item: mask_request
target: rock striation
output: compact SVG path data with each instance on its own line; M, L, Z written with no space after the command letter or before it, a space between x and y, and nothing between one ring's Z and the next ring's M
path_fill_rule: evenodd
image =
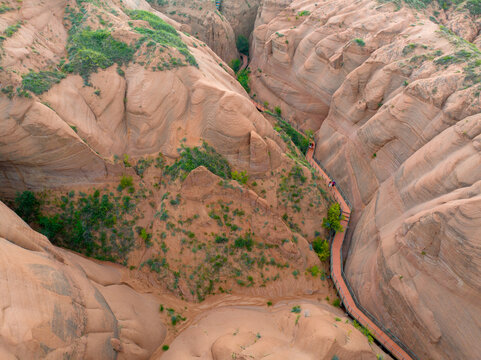
M356 2L339 1L295 1L279 13L275 4L271 5L276 16L257 27L253 34L251 66L253 70L252 89L260 100L281 108L284 115L300 128L316 130L316 157L329 171L354 205L354 226L349 235L351 243L345 269L348 278L363 306L404 341L420 358L443 359L447 357L475 358L480 350L475 339L480 338L481 290L478 280L481 269L480 237L481 221L481 156L480 147L481 131L479 75L480 50L468 41L475 40L479 30L462 22L475 23L474 18L466 12L459 14L453 9L436 19L432 8L421 11L404 6L365 0Z
M109 359L149 359L151 355L162 343L166 335L166 329L158 314L158 301L149 295L139 293L122 283L122 271L116 267L97 264L72 253L56 248L42 235L34 231L0 201L0 358L5 359L57 359L61 358L82 359L94 358Z
M146 2L127 1L121 4L116 1L106 1L103 8L88 2L79 4L64 0L44 3L25 2L18 11L9 11L2 15L3 28L12 23L21 22L21 27L3 42L2 66L5 70L0 75L0 81L3 87L0 102L0 179L2 196L9 196L22 189L40 190L44 188L102 183L120 174L122 169L114 160L126 156L144 156L161 152L168 157L178 157L177 149L181 140L187 145L198 145L203 138L217 149L234 164L257 173L268 170L257 159L267 157L267 146L250 146L252 136L259 143L257 135L265 139L274 138L272 126L255 108L238 82L232 77L233 73L204 43L179 31L178 36L198 66L185 66L180 53L173 47L151 46L156 42L142 39L135 26L147 26L147 22L138 20L135 25L128 15L132 9L152 10ZM37 73L55 70L65 60L66 48L72 49L71 23L62 19L77 11L85 11L88 15L84 17L92 30L109 31L112 36L140 49L136 51L131 61L121 67L115 65L92 72L87 81L79 75L71 74L46 90L34 88L38 93L27 92L23 97L15 93L22 90L23 78L29 73L28 69ZM179 29L179 25L157 11L156 15ZM266 154L254 153L250 151L264 151ZM256 164L249 163L252 155Z

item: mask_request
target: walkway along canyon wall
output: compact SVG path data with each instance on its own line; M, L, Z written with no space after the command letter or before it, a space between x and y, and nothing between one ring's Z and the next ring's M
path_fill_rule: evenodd
M323 164L342 188L355 207L350 248L345 266L346 275L361 304L423 359L478 358L481 348L481 275L481 112L478 68L475 64L480 59L480 50L461 36L458 13L453 10L442 13L437 21L434 17L435 7L420 11L403 6L366 0L358 1L333 0L329 1L294 1L271 20L255 28L251 47L252 91L260 102L267 101L271 107L280 106L283 115L300 128L315 130L316 150L314 157ZM474 24L475 18L465 11L464 17ZM479 42L475 34L469 41ZM445 21L446 28L435 22Z

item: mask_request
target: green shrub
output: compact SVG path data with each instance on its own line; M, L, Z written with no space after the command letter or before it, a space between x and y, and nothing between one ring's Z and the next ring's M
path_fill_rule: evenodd
M324 228L338 232L343 232L343 228L341 224L340 223L340 205L337 203L331 205L328 211L328 215L327 218L323 218L323 222L322 225Z
M372 334L368 329L364 327L355 320L353 320L353 326L357 329L361 331L368 339L369 344L370 343L373 343L373 338Z
M249 85L249 81L250 69L248 68L242 70L237 73L237 79L239 82L243 87L247 93L250 93L251 90Z
M36 197L34 193L30 191L24 191L24 192L16 194L14 211L26 222L29 223L36 221L39 214L40 205L40 201Z
M291 139L293 142L299 149L305 155L307 151L309 146L309 142L308 138L293 128L288 122L284 120L279 118L277 124Z
M365 41L363 39L357 38L353 40L360 46L363 47L365 46Z
M9 26L4 31L6 36L9 37L13 36L20 28L22 24L22 22L17 22L16 24Z
M467 0L465 7L466 5L466 7L472 15L476 16L481 14L481 0Z
M240 171L242 172L235 171L231 173L231 175L232 179L237 181L242 184L246 184L248 182L249 178L249 176L246 171Z
M275 113L279 116L281 116L282 111L280 107L278 106L277 105L274 109Z
M317 265L313 265L313 266L307 269L307 270L312 276L316 277L320 274L320 270L318 266Z
M1 89L1 92L5 94L10 99L12 99L14 95L14 89L12 85L7 85Z
M119 187L121 191L122 190L126 188L132 187L133 185L133 178L130 176L122 176L121 181L120 179L120 183Z
M229 65L234 72L237 73L239 70L241 66L241 60L239 59L233 59L230 63Z
M204 166L213 173L225 179L231 179L231 169L229 163L224 158L205 142L201 147L188 148L183 145L180 152L180 156L175 163L165 168L165 172L171 176L174 179L181 175L184 180L190 172L200 166Z
M320 238L316 238L312 243L313 249L317 254L320 260L322 261L326 261L329 259L330 255L330 249L329 242Z
M254 242L252 238L251 233L246 233L242 238L242 236L237 238L235 241L234 246L237 248L244 248L248 250L249 251L251 251L254 244Z
M66 71L80 74L86 81L91 73L97 71L98 68L105 69L116 63L120 66L131 61L135 50L123 42L114 39L110 32L106 30L97 30L93 31L88 29L83 29L75 33L69 37L67 48L69 63L63 66Z
M55 244L101 260L118 261L126 261L129 252L134 245L133 220L122 220L124 216L130 212L135 205L128 197L124 197L123 202L117 200L111 201L108 194L103 195L97 189L92 195L81 194L76 200L71 196L63 196L59 199L51 203L55 204L51 211L51 215L38 214L39 231L45 235Z
M306 16L310 15L310 11L306 10L304 10L299 12L298 12L297 16L301 17L302 16Z
M0 7L0 14L2 14L9 11L13 10L13 8L8 6L4 4L1 4Z
M332 305L336 307L340 307L340 300L341 299L337 298L333 301Z
M39 95L48 90L55 84L59 83L64 77L65 79L65 74L59 71L55 70L56 71L42 71L36 72L32 71L22 76L22 85L23 89L27 90Z
M144 172L149 168L154 161L154 159L148 159L140 158L137 163L134 167L135 172L141 177L143 177Z
M169 345L163 345L162 348L163 351L165 351L169 350Z
M249 44L248 40L245 36L241 35L240 34L237 38L236 43L237 48L239 52L243 54L248 56L249 54Z
M215 243L224 243L228 242L229 239L224 235L226 234L222 234L222 236L220 235L216 235L215 238Z

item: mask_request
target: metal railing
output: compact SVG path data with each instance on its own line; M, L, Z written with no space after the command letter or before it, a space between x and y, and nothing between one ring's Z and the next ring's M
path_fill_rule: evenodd
M354 302L357 308L352 308L346 300L345 302L346 296L333 270L333 254L332 247L333 241L331 241L331 252L330 267L331 277L340 296L341 300L349 315L370 331L371 333L380 344L393 355L400 360L409 360L411 359L418 360L418 357L406 346L402 342L399 338L388 329L383 326L374 316L361 305L356 296L345 275L343 268L343 264L342 243L340 247L340 257L341 276L343 281L346 286L350 296ZM343 244L345 238L353 208L342 189L336 184L337 189L350 210L349 218L347 220L348 223L343 235L342 242ZM407 358L384 339L388 337L411 357ZM358 310L362 312L363 315L371 320L382 332L382 333L365 323L362 319L362 317ZM333 178L321 163L312 157L311 159L323 170L330 180ZM335 234L331 237L334 238Z

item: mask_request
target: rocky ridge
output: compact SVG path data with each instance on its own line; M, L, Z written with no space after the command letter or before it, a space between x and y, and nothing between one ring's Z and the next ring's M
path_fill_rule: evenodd
M270 21L257 27L253 35L251 67L253 71L252 88L258 99L280 107L285 115L300 128L316 130L316 158L326 167L355 206L354 223L346 266L346 274L362 305L410 346L420 358L475 357L478 352L474 339L479 337L480 289L475 279L481 268L479 249L481 160L479 144L480 130L480 75L478 65L481 52L475 45L479 31L477 17L460 8L441 12L435 6L418 10L390 2L358 1L295 1Z

